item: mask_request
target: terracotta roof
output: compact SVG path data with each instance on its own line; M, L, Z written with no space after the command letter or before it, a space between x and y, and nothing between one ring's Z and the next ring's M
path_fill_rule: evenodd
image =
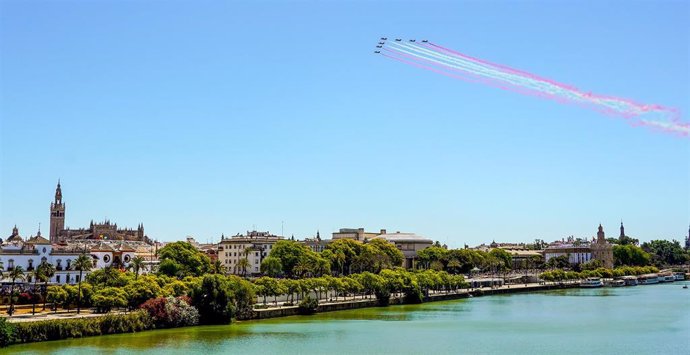
M28 244L51 245L50 244L52 243L50 241L46 239L41 236L36 236L31 238L30 238L25 242Z

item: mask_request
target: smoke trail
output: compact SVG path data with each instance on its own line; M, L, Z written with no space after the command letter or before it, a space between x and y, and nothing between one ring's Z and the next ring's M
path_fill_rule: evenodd
M456 79L492 86L526 95L539 97L563 103L581 106L612 116L622 117L632 126L643 126L685 137L690 136L690 124L681 120L679 112L675 109L653 104L641 104L627 99L584 92L575 87L538 76L527 72L475 58L433 43L423 43L395 41L383 43L381 53L384 57Z

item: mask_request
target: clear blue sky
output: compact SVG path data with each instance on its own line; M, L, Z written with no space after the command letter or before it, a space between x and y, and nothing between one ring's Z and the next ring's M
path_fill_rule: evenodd
M690 7L686 1L538 2L333 2L88 1L0 1L0 236L6 237L15 223L23 235L35 234L40 222L46 234L56 181L62 180L68 227L79 228L106 217L124 227L144 223L149 237L172 241L192 235L202 242L253 228L281 232L301 238L320 232L323 236L344 227L414 232L457 247L495 241L554 240L570 235L591 237L601 221L609 236L615 236L622 217L629 235L643 240L684 237L690 222L690 140L657 133L591 111L448 78L373 55L373 47L380 36L427 39L483 59L532 72L585 90L679 108L687 122L690 105Z

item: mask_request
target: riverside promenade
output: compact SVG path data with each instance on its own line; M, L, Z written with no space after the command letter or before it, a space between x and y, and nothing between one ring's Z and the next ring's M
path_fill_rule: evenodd
M519 293L578 287L579 283L575 282L554 284L534 283L525 284L463 289L456 291L431 293L424 298L424 302L442 301L501 294ZM316 312L318 313L378 306L378 302L372 294L367 296L343 297L334 298L330 297L321 297ZM27 314L16 315L12 317L2 316L10 322L26 322L50 320L88 318L98 317L110 314L122 314L127 312L115 311L106 314L94 313L84 308L79 316L75 311L42 312L35 315ZM268 307L253 310L252 319L263 319L290 316L299 314L298 306L276 306L274 302L267 302ZM403 295L391 295L390 305L403 304ZM257 307L262 305L258 302Z
M429 302L451 300L492 295L540 291L579 287L579 282L568 282L566 283L534 283L514 285L509 285L468 289L461 289L457 291L432 293L428 296L424 298L424 303ZM357 297L343 297L337 300L330 298L321 298L316 313L328 312L369 307L377 307L378 305L376 298L370 295L363 298ZM299 311L298 306L275 306L262 309L255 309L252 319L263 319L299 315ZM397 295L391 295L390 305L403 304L403 296Z

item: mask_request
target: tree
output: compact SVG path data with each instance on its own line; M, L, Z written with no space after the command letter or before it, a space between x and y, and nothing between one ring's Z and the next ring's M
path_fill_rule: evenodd
M127 297L126 293L123 289L116 287L104 287L94 293L93 298L93 303L96 308L98 313L108 313L113 308L123 307L127 306Z
M42 262L38 267L41 271L40 273L41 281L44 282L44 289L43 306L42 310L45 311L46 307L46 303L48 295L48 287L47 283L54 275L56 271L55 266L51 264L46 262Z
M218 274L224 274L226 273L226 269L225 267L221 262L221 261L216 259L211 265L211 273Z
M201 276L209 272L211 267L211 263L209 257L202 252L198 250L191 244L187 242L178 241L167 245L159 250L159 259L161 262L160 272L167 275L182 278L186 276ZM167 262L165 270L163 268L164 262ZM173 274L170 274L171 271L177 271Z
M241 271L242 272L242 276L246 276L247 270L250 266L250 264L247 258L245 257L246 258L239 259L236 265L236 267L237 271Z
M503 265L500 266L501 270L502 269L508 270L512 268L512 257L510 253L502 249L498 248L493 248L489 253L489 255L493 256L500 260L501 261Z
M278 281L277 279L270 277L264 276L255 280L254 284L258 286L257 293L261 296L263 296L263 302L265 306L266 302L266 296L273 296L277 298L277 296L286 292L287 292Z
M138 307L149 299L156 298L162 295L162 290L156 282L145 277L141 280L137 280L128 284L124 289L127 298L129 310L132 310Z
M418 252L417 255L419 262L420 268L427 269L431 268L432 263L437 262L443 264L447 259L449 252L447 249L440 247L432 246L424 249ZM438 264L435 265L438 267Z
M32 315L35 315L36 304L38 296L37 287L38 282L43 279L42 270L40 267L37 267L33 270L32 275L33 280L34 286L33 284L32 301Z
M617 266L644 266L649 265L651 258L650 254L644 251L643 249L632 244L628 244L626 245L617 245L613 246L613 254L616 267Z
M404 255L395 245L395 244L387 241L384 239L378 238L370 241L368 244L387 256L392 267L401 267L403 263L404 259Z
M332 265L339 269L340 274L345 275L352 273L352 267L357 257L361 254L361 250L364 244L361 242L349 239L337 239L328 244L322 255L330 260Z
M673 265L683 264L688 260L688 256L683 250L679 242L675 240L671 241L663 240L651 240L653 241L642 243L642 249L651 254L652 260L653 263L658 266Z
M14 312L14 294L15 284L17 280L25 280L25 274L23 268L18 265L9 271L7 277L11 280L10 301L10 307L8 311L9 316L12 316Z
M140 256L135 256L131 261L128 267L133 269L135 274L135 280L139 279L138 278L138 275L140 271L143 267L145 260Z
M77 314L81 313L80 312L81 304L81 286L83 279L83 271L90 271L93 266L93 261L91 257L84 253L83 252L76 260L74 264L75 269L79 271L78 294L77 307Z
M192 303L199 311L201 324L226 324L230 322L233 314L233 293L228 280L224 276L216 274L204 275L199 283L195 284L191 292Z
M293 277L295 268L305 254L311 250L304 245L298 242L290 240L280 240L272 248L270 256L280 259L283 271L287 277Z
M282 264L280 259L272 256L268 256L262 261L261 266L261 272L266 275L272 277L279 277L282 273Z
M56 312L59 304L64 304L68 297L67 293L62 287L58 286L49 286L47 289L47 293L46 297L47 301L52 302L52 310Z

